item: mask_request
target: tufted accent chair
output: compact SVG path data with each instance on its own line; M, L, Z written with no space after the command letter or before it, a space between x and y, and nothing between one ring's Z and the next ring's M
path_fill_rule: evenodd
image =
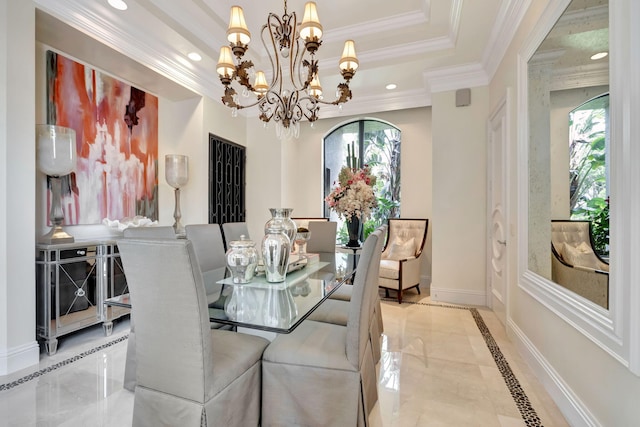
M590 225L590 221L552 220L551 246L552 250L552 280L564 287L603 307L608 309L609 279L609 264L598 256L593 248Z
M385 289L385 295L389 298L389 289L397 291L398 302L402 303L402 292L415 287L420 294L419 288L421 265L421 256L426 239L428 227L428 219L417 219L389 218L388 223L388 238L382 253L379 276L379 287Z

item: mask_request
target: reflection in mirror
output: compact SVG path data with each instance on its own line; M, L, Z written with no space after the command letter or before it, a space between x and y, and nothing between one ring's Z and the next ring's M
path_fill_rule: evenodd
M604 0L572 0L558 21L540 45L528 63L529 159L529 188L528 269L570 290L604 308L608 308L608 178L608 111L609 57L595 54L608 53L608 2Z

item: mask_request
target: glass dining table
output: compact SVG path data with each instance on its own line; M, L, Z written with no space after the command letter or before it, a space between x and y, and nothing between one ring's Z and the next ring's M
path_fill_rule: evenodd
M357 254L345 253L322 253L318 254L307 254L306 262L295 263L297 270L288 273L284 282L276 283L267 283L264 273L257 273L249 284L235 284L227 268L219 268L202 273L207 297L210 321L220 324L233 326L240 331L245 329L264 331L270 333L290 333L329 297L338 288L352 279ZM106 306L132 308L128 293L105 300Z

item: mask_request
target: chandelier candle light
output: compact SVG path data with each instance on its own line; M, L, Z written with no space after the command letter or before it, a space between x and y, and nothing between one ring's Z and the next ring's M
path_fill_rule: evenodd
M40 170L48 176L51 189L51 206L49 216L52 227L50 231L39 239L40 243L54 244L61 243L73 243L75 239L61 228L64 221L64 215L61 203L61 178L71 173L76 168L76 134L74 129L52 125L36 125L37 145L37 163Z
M355 51L354 40L346 40L339 66L344 82L338 84L335 101L323 101L318 72L318 61L315 57L316 52L322 43L323 28L319 21L315 2L306 2L302 22L298 23L296 13L287 13L287 1L284 0L284 13L281 17L273 13L268 14L267 23L262 26L261 37L272 66L272 81L268 83L264 71L253 72L253 62L242 59L247 50L251 35L246 25L242 8L238 6L232 6L227 36L230 45L221 48L217 69L218 75L226 90L222 99L223 104L232 109L232 116L236 115L238 109L249 108L257 105L260 113L259 118L266 124L273 119L276 123L276 132L279 137L299 136L299 121L305 118L312 124L318 119L319 104L336 105L340 107L353 97L348 83L354 75L359 64ZM242 86L243 95L249 96L252 91L257 99L246 105L239 104L237 92L232 86L233 80ZM250 84L250 79L255 74L254 84ZM237 64L232 60L232 54L236 56ZM304 42L304 49L300 46Z
M184 227L181 223L180 196L180 188L186 185L188 182L189 177L188 172L188 156L184 155L170 154L165 156L165 178L168 184L175 189L175 197L174 222L173 227L177 235L183 235L185 231Z

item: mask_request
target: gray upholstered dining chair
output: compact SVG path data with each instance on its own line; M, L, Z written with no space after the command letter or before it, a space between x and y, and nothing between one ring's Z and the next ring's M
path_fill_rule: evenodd
M221 426L258 426L260 422L260 396L261 358L268 341L260 337L210 328L208 310L202 277L192 242L188 240L124 239L120 244L120 253L130 289L131 303L135 307L136 325L137 384L135 390L133 417L133 426Z
M310 221L308 224L308 228L310 233L310 237L307 243L306 250L309 253L335 252L336 248L336 243L337 223L333 221Z
M368 293L377 289L365 286L370 274L374 274L378 267L374 264L378 237L374 232L365 241L354 285L347 326L305 320L291 333L277 336L263 353L262 427L295 425L316 426L365 426L370 412L377 400L377 380L369 336L370 307L372 299Z
M334 294L311 314L308 319L312 320L326 322L346 326L348 318L349 303L353 290L353 285L343 284ZM381 336L384 330L379 295L377 291L378 287L378 270L372 274L367 276L368 280L364 285L375 288L376 292L369 292L372 299L371 308L371 320L369 328L370 339L375 363L377 364L381 357ZM378 228L375 232L378 236L378 242L376 248L376 259L379 264L382 249L386 232L386 225ZM343 291L335 298L330 298L339 291Z
M198 262L202 272L206 272L214 269L221 268L226 266L225 255L225 247L221 230L219 224L190 224L185 226L186 238L193 243L194 250L198 258Z
M225 249L229 249L229 242L241 239L241 236L244 236L248 239L250 239L248 228L246 222L229 222L222 224L222 229L225 245Z
M329 218L325 217L292 217L291 219L295 222L298 228L302 227L305 228L309 229L308 228L310 222L325 222L329 221Z
M123 234L124 238L144 238L148 237L153 238L163 238L176 239L176 234L174 228L170 226L148 226L146 227L132 227L124 229Z
M129 337L127 341L127 347L123 387L130 391L134 391L136 383L136 377L137 363L135 351L136 345L136 337L133 310L130 314L130 328ZM134 238L176 239L176 234L174 228L170 226L149 226L147 227L136 227L126 228L123 232L123 237L127 239Z

